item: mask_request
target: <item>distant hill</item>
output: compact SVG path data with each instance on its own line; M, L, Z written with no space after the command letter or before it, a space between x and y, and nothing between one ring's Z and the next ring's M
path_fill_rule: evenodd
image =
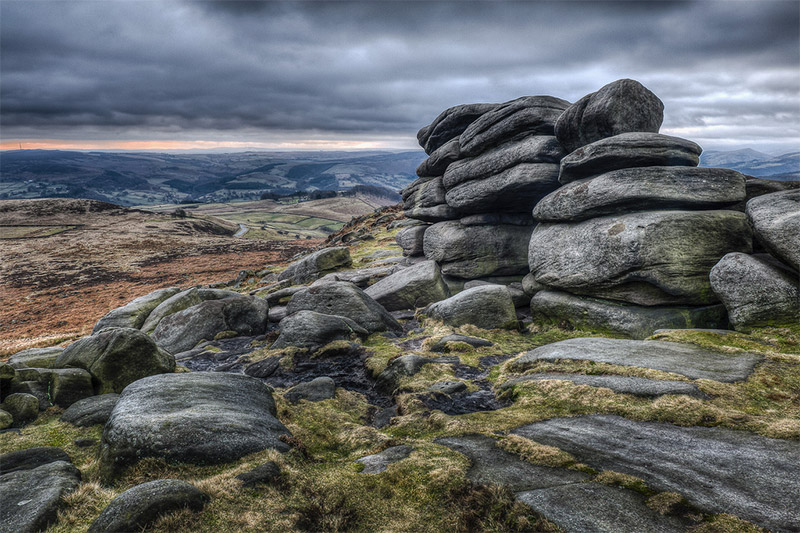
M774 156L750 149L729 151L707 151L702 154L700 160L700 166L711 167L730 168L751 176L779 180L800 180L800 151Z
M86 198L124 205L146 205L187 201L214 202L257 199L265 192L285 193L294 191L349 190L358 186L373 186L398 191L415 179L415 169L426 156L421 150L410 152L251 152L220 154L181 154L84 152L49 150L14 150L0 152L0 199L14 199L52 197Z

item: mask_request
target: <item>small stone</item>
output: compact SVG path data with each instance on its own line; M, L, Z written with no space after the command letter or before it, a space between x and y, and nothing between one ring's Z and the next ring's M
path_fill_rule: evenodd
M298 403L301 399L312 402L316 402L334 398L336 385L333 379L326 376L316 378L311 381L298 384L287 391L283 396L293 404Z
M389 447L382 452L372 455L366 456L356 460L355 462L365 465L360 474L376 474L385 471L389 465L397 462L408 457L413 450L412 446L404 445Z
M242 486L246 487L250 487L262 484L269 484L276 480L281 475L280 467L274 461L270 461L247 472L237 475L236 478L242 482Z

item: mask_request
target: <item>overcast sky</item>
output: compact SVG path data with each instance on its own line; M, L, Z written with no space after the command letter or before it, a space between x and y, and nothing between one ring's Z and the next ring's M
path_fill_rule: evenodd
M524 95L549 94L573 101L623 76L641 81L665 102L664 133L686 137L711 150L750 147L776 153L796 150L800 143L800 3L796 0L602 2L317 2L0 0L0 135L4 148L45 146L72 147L118 147L142 149L219 147L286 148L415 148L415 132L448 106L474 102L502 102Z

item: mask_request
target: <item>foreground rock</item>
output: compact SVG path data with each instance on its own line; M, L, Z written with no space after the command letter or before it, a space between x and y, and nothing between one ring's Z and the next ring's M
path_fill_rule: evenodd
M694 345L670 342L596 338L575 338L542 346L524 354L509 364L509 368L515 371L523 371L538 361L575 360L600 362L618 365L652 369L679 374L694 379L709 379L724 382L732 382L744 380L751 374L756 364L763 360L763 356L756 354L724 354L707 350Z
M0 475L23 470L31 470L40 466L58 461L70 462L69 456L62 449L55 447L47 446L45 447L37 447L24 449L0 455Z
M143 325L149 314L162 302L180 292L180 287L169 287L171 288L160 289L135 299L127 304L111 311L99 320L93 330L94 334L107 327L123 327L140 329Z
M224 332L232 332L237 336L255 336L265 332L269 318L269 309L266 300L256 297L238 295L220 300L210 300L169 315L159 322L152 334L152 339L161 347L171 353L175 354L189 350L204 340L209 341L214 340L217 335Z
M499 107L499 104L483 103L478 103L454 106L445 110L437 116L431 124L419 130L417 134L417 140L427 154L431 154L448 142L459 136L471 123L484 114Z
M426 308L425 313L434 320L439 320L448 325L455 327L467 324L471 324L484 329L515 329L518 324L514 305L509 292L505 287L497 285L486 285L467 289L448 299L432 304Z
M569 325L573 327L625 335L635 339L643 339L649 337L658 329L726 328L728 321L726 310L722 304L699 307L662 306L654 307L646 307L596 298L577 296L564 292L548 290L539 290L531 299L531 312L533 320L538 323L548 323L556 325Z
M654 490L679 492L694 506L711 513L729 513L775 531L795 531L800 519L800 509L796 504L796 497L800 492L800 442L767 438L743 432L720 428L680 427L663 423L630 421L614 415L592 415L573 418L559 418L520 427L515 433L540 443L561 448L593 468L611 470L640 477Z
M140 329L148 334L152 333L158 325L165 317L210 300L217 300L232 297L242 296L240 294L229 290L193 287L193 288L180 292L171 296L159 304L147 317Z
M292 296L287 307L287 311L289 315L302 311L311 311L324 314L342 316L349 318L371 333L385 331L402 331L402 326L389 314L387 310L362 290L349 282L319 281Z
M746 331L758 326L776 326L800 324L800 291L798 274L779 262L762 257L738 253L731 253L723 257L710 273L711 286L727 308L731 323L737 330Z
M425 261L399 271L379 281L365 290L366 294L371 297L388 311L392 311L422 307L434 302L442 300L449 296L449 290L442 277L440 269L435 261Z
M638 132L648 132L657 133L663 120L663 104L659 98L640 83L630 79L621 79L608 84L595 92L588 94L566 109L559 117L555 125L555 134L561 144L569 152L596 141L623 133Z
M269 388L257 379L237 374L198 372L160 375L142 379L127 387L121 395L105 427L102 440L101 469L104 479L111 479L119 470L141 458L150 456L197 464L211 464L232 461L248 454L268 448L286 451L290 448L279 438L290 433L276 417L276 409Z
M57 461L48 463L33 469L16 471L0 476L0 531L10 533L32 533L44 530L57 519L57 512L61 504L63 497L74 491L80 483L81 474L71 463L64 461Z
M582 147L569 154L561 160L559 181L563 184L615 170L627 168L658 166L697 166L702 149L697 144L684 139L653 133L626 133L603 139Z
M16 367L43 368L52 368L59 355L63 352L63 348L57 347L50 347L46 348L33 348L21 351L9 357L7 363Z
M648 211L593 219L571 224L538 224L531 236L529 250L529 266L537 282L550 287L561 289L577 294L585 294L643 305L663 305L676 304L702 305L716 302L717 298L711 289L708 277L711 268L728 252L736 251L748 253L752 251L751 232L745 216L737 211Z
M64 412L59 420L81 427L90 426L98 424L105 424L110 416L112 411L118 400L120 394L110 393L91 397L80 400L69 406Z
M289 265L278 277L279 280L289 280L294 284L300 284L307 283L339 268L349 266L353 263L349 251L348 247L334 247L332 248L326 248L313 253Z
M794 189L760 196L751 200L747 204L747 215L753 225L755 237L770 253L796 270L800 270L800 189Z
M175 370L175 360L171 355L159 347L149 336L138 330L130 328L106 328L91 336L82 338L69 346L60 354L55 364L56 368L82 368L90 373L95 383L96 394L119 393L129 384L139 379L156 374L169 373Z
M537 220L550 222L567 221L577 221L630 211L670 209L725 209L734 205L745 196L745 175L733 170L699 167L676 167L655 166L623 169L605 173L593 178L574 181L553 192L536 205L533 214Z
M316 378L311 381L301 383L288 390L283 396L292 403L296 403L303 399L312 402L316 402L334 398L336 385L333 379L327 376Z
M109 504L92 523L89 529L89 533L122 533L141 530L157 520L161 515L186 508L195 511L201 511L210 498L188 482L174 479L162 479L141 484L127 490L112 500Z
M336 315L331 315L303 310L288 316L280 322L281 333L276 341L272 344L271 349L282 348L292 346L314 350L336 340L351 340L355 338L363 339L370 335L368 331L349 318Z
M8 395L0 405L0 409L10 415L13 421L12 425L16 427L20 427L36 419L39 413L40 402L38 398L32 394L22 393L13 393Z

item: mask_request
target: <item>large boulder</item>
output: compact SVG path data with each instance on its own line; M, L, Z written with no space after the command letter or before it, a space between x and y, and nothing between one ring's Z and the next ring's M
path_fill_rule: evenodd
M621 79L606 85L594 93L588 94L566 109L559 117L555 125L555 134L562 146L569 152L596 141L623 133L636 132L658 132L663 120L663 104L659 98L640 83L630 79Z
M77 488L81 479L80 471L67 461L54 461L32 469L16 471L0 476L0 531L10 533L32 533L45 530L49 525L57 520L57 512L65 497Z
M458 138L454 138L437 149L425 160L417 167L416 174L420 177L430 177L441 176L450 164L460 158L460 146Z
M14 354L8 359L7 363L15 367L44 368L52 368L56 360L63 350L61 347L49 347L45 348L32 348L21 351Z
M350 266L352 263L348 247L333 247L323 249L308 255L299 260L292 263L282 272L278 276L278 280L289 280L294 284L301 284L310 282L330 272L342 267Z
M129 384L144 377L157 374L174 372L176 364L173 356L156 345L153 339L139 330L131 328L106 328L91 336L82 338L66 348L57 359L55 366L59 368L82 368L92 375L96 393L101 394L114 392L119 393Z
M397 243L403 250L403 256L419 256L423 254L423 244L424 234L429 225L423 224L407 227L398 232L395 238Z
M233 461L245 455L268 448L286 451L290 448L280 437L290 435L288 431L276 417L276 408L269 388L257 379L237 374L209 372L195 372L157 375L142 379L125 388L113 410L103 432L101 454L101 472L105 479L111 479L120 469L143 457L160 457L170 461L178 461L196 464L212 464Z
M455 186L447 191L445 197L448 205L462 212L476 213L504 211L509 212L530 212L530 208L541 199L559 187L559 168L557 164L545 163L523 163L482 179L468 181Z
M547 323L607 333L621 334L636 339L643 339L652 335L656 330L665 329L709 328L714 329L727 327L728 319L724 305L717 305L698 307L646 307L595 298L577 296L564 292L545 290L540 290L533 295L530 306L533 320L537 323Z
M525 96L505 103L493 110L485 113L467 127L459 138L462 156L475 156L493 147L515 138L531 135L553 136L555 122L564 110L570 105L568 101L549 96Z
M212 289L195 287L184 291L180 292L166 299L150 312L140 329L148 334L153 332L162 319L170 315L209 300L216 300L241 295L233 291L218 289Z
M188 482L175 479L162 479L145 483L132 487L113 499L93 522L89 528L89 533L122 533L142 530L155 521L163 514L188 508L194 511L200 511L209 500L208 496Z
M78 401L69 406L64 412L59 420L81 427L90 426L98 424L105 424L110 416L119 398L119 394L111 393L88 397Z
M0 405L0 409L11 415L13 422L13 426L18 427L22 426L29 422L31 422L37 418L39 413L40 401L37 397L31 394L23 393L13 393L8 395Z
M603 139L582 147L570 153L561 160L559 181L564 184L583 178L594 176L607 172L627 168L657 166L697 166L702 148L693 142L684 139L653 133L626 133Z
M351 319L356 323L371 333L385 331L402 331L402 326L384 308L366 293L351 283L334 281L318 281L307 288L295 294L291 299L287 307L287 311L290 315L303 310L314 311L322 314L343 316Z
M800 325L800 290L798 273L774 260L740 253L731 253L724 256L710 272L711 287L726 307L732 324L737 330L747 331L756 326Z
M425 309L425 314L429 317L454 327L470 324L485 329L516 328L518 324L514 304L510 293L505 287L497 285L485 285L467 289L447 299L432 304Z
M57 405L64 408L81 399L95 395L92 375L86 370L79 368L17 368L14 380L9 387L12 392L26 392L36 395L40 401L40 411L52 405Z
M280 334L271 347L272 349L285 348L291 346L313 350L321 347L335 340L350 340L354 337L365 338L369 335L368 331L349 318L341 316L325 314L306 310L301 310L284 318L280 322Z
M679 209L725 209L741 201L745 195L745 176L735 170L698 167L654 166L622 169L605 173L595 177L571 182L548 195L535 206L533 215L537 220L550 222L565 221L577 221L595 217L640 210Z
M218 300L209 300L170 315L161 320L152 334L152 338L159 346L173 354L179 353L192 349L202 340L214 340L215 336L222 332L232 331L239 335L254 336L265 332L268 322L268 303L262 298L238 295L237 296Z
M151 312L165 300L182 291L179 287L171 287L154 291L146 295L137 298L125 305L111 311L99 320L93 329L93 333L96 333L102 329L108 327L124 327L140 329Z
M431 154L448 142L459 136L471 123L484 114L496 108L501 104L479 103L454 106L447 109L438 115L431 124L419 130L417 134L417 140L427 154Z
M753 226L755 237L771 254L780 259L796 270L800 270L800 189L794 189L768 194L752 199L747 203L746 212Z
M404 216L410 218L432 223L456 219L460 217L458 210L444 203L439 205L428 207L424 207L414 206L413 208L404 210Z
M445 190L442 184L442 177L436 177L431 179L417 180L404 190L402 196L404 209L410 210L416 207L434 207L445 203Z
M446 284L442 278L440 269L435 261L425 261L399 271L379 281L365 290L366 294L371 297L388 311L394 311L404 309L415 309L446 298L450 295Z
M429 227L424 236L424 251L426 257L439 263L443 274L464 279L473 279L494 276L522 275L528 271L527 258L528 243L533 227L506 224L498 225L464 225L456 221L438 223Z
M442 183L447 190L451 189L456 186L468 182L487 178L524 163L549 163L557 165L565 154L561 147L553 136L543 136L531 135L518 140L495 147L475 157L460 160L449 165L442 178Z
M651 211L604 217L566 224L543 223L538 225L531 236L529 250L529 266L537 282L552 288L644 305L692 304L699 305L714 303L717 299L709 284L708 275L712 267L728 252L737 251L748 253L752 251L751 233L746 217L739 211Z

